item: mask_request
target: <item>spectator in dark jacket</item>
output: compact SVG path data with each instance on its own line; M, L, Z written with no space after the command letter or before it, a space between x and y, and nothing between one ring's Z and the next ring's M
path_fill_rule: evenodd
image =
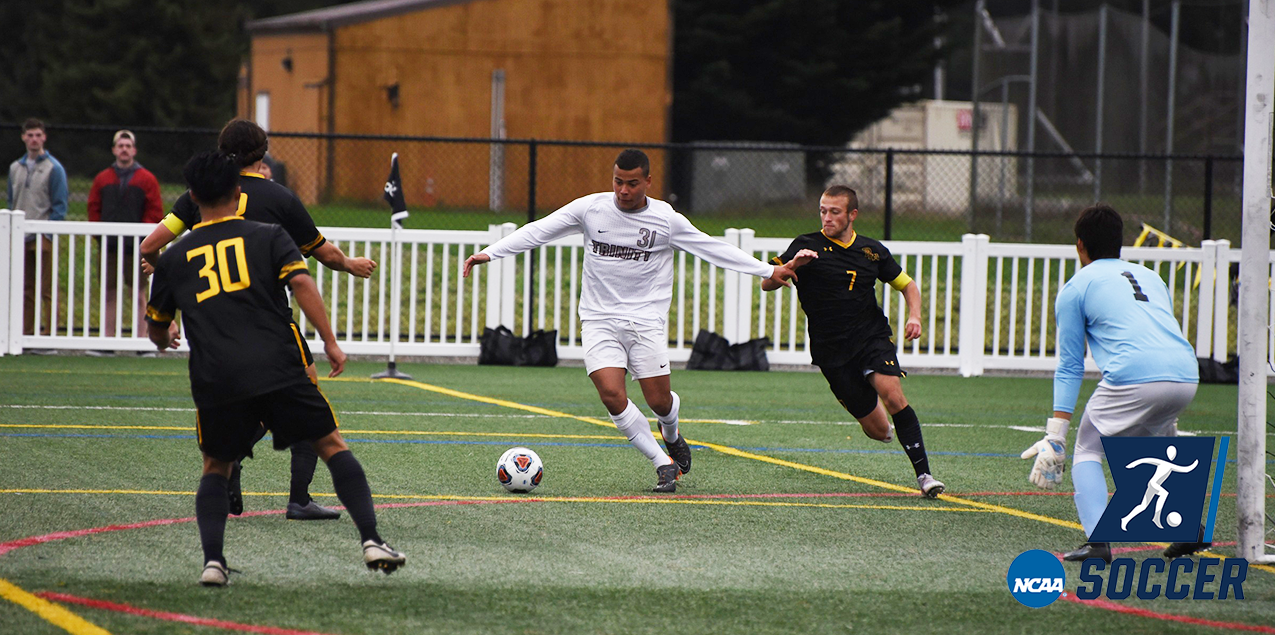
M120 130L114 134L112 151L116 159L114 164L97 174L90 189L88 201L88 217L89 221L147 223L158 223L163 217L163 203L156 177L136 161L136 138L129 130ZM134 269L141 270L134 258L133 237L106 236L103 247L107 253L106 268L102 273L106 282L104 336L123 336L116 328L116 297L121 275L117 258L123 253L122 279L124 286L132 286ZM146 299L145 276L139 274L139 283L131 295L135 308L132 314L133 335L145 332L144 322Z

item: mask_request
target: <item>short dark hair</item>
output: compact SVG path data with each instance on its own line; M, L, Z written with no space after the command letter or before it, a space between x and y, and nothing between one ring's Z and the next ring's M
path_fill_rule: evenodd
M857 193L849 187L838 184L827 187L822 195L832 197L848 197L847 211L853 210L857 209L858 204L857 199Z
M1098 203L1083 210L1075 224L1074 231L1076 236L1084 246L1090 259L1119 258L1123 237L1123 222L1120 216L1108 203Z
M260 126L255 123L245 119L236 118L227 123L220 132L218 140L218 148L220 152L229 156L240 166L246 167L262 160L268 149L269 145L267 134Z
M634 148L630 148L622 151L617 157L615 161L615 166L622 170L629 170L641 168L643 176L649 176L650 172L650 162L648 156L642 151Z
M198 154L188 161L183 170L183 175L188 186L192 197L199 206L215 206L227 203L232 198L239 183L239 164L224 153L209 151Z
M25 132L34 129L45 130L45 124L40 119L34 118L27 118L23 124L23 132Z

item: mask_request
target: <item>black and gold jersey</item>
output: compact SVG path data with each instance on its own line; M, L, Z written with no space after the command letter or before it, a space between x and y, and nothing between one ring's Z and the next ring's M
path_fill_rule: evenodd
M902 290L911 280L881 242L853 233L849 244L826 237L821 231L798 236L784 253L774 259L775 264L786 264L800 249L809 249L818 253L818 258L796 270L798 296L803 310L806 314L812 360L815 365L836 366L873 339L888 339L893 335L889 322L877 303L875 295L875 282L879 280Z
M160 256L153 278L146 320L158 325L168 325L177 310L181 310L184 330L192 350L189 363L192 394L197 405L206 406L242 400L292 384L309 382L299 336L289 310L277 301L281 286L296 275L308 272L294 241L279 227L231 217L196 225L189 235Z
M240 186L241 192L237 214L248 220L279 225L287 232L303 255L307 256L326 241L301 201L288 189L263 177L259 173L241 172ZM187 191L179 197L169 213L184 225L173 231L180 234L180 229L193 227L201 222L199 209Z

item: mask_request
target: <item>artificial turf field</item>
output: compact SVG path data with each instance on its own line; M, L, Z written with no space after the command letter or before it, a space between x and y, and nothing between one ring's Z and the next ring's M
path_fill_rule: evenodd
M1061 553L1083 542L1069 490L1043 496L1025 480L1031 464L1017 455L1039 438L1052 398L1047 378L911 376L903 386L922 420L934 473L948 485L949 497L922 499L902 448L869 440L834 401L819 373L674 372L672 385L682 396L683 431L695 450L693 468L673 495L653 495L654 469L610 424L583 370L404 364L417 386L365 380L384 364L351 363L341 380L321 382L372 485L381 534L410 560L391 577L365 570L350 519L318 522L285 521L289 457L261 443L244 470L246 516L228 521L226 555L234 573L227 589L205 589L196 583L202 565L193 513L199 467L184 358L0 357L0 633L219 633L850 633L1275 633L1275 567L1250 567L1242 601L1124 600L1104 607L1063 600L1036 611L1022 606L1008 593L1005 575L1015 556L1034 547ZM1184 432L1226 435L1235 427L1236 387L1205 385L1179 423ZM494 478L496 457L513 445L531 446L545 460L546 478L532 495L507 495ZM1214 540L1234 541L1234 441ZM321 465L311 489L320 503L335 505L330 478ZM1151 545L1123 545L1135 559L1160 555ZM1078 566L1068 563L1067 589L1076 589ZM1234 546L1218 546L1212 553L1233 556Z

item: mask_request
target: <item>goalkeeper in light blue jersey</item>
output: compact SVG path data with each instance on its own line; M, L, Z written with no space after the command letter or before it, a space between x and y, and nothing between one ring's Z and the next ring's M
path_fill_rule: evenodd
M1155 271L1119 259L1124 224L1116 211L1104 203L1084 209L1075 225L1076 246L1082 268L1059 291L1055 306L1058 341L1058 365L1055 373L1053 416L1047 420L1046 437L1023 452L1022 459L1036 458L1029 479L1040 488L1051 489L1061 481L1066 456L1064 446L1083 377L1086 342L1103 377L1086 405L1075 442L1072 477L1078 514L1087 536L1091 535L1108 503L1101 436L1176 436L1178 415L1193 399L1198 383L1198 365L1193 348L1184 337L1172 311L1172 302L1165 284ZM1111 562L1110 544L1088 542L1063 557L1076 562L1095 557ZM1175 543L1165 553L1173 558L1206 548L1205 543Z

